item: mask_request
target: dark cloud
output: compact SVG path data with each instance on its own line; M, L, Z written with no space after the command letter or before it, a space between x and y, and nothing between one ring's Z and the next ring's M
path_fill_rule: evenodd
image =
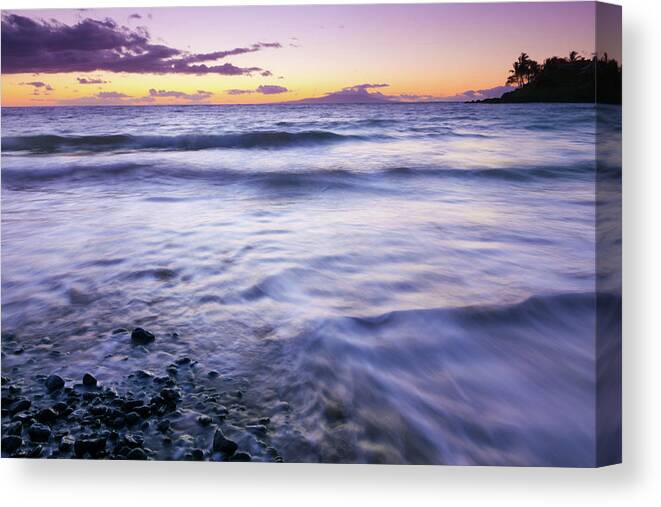
M128 16L128 19L142 19L142 16L139 14L135 13Z
M196 94L189 94L181 91L163 90L149 89L149 97L169 97L188 100L193 101L199 101L207 99L214 95L212 92L201 90L197 90Z
M259 67L241 68L230 63L218 64L200 62L212 62L231 56L255 52L264 49L282 47L278 42L259 42L250 46L200 54L188 52L153 42L149 33L144 27L132 29L119 25L111 19L98 20L86 18L70 26L56 21L34 20L30 18L9 13L2 18L2 74L28 73L91 72L98 71L165 74L169 73L192 74L247 75L265 70Z
M33 81L29 82L23 82L19 84L22 85L27 86L31 86L37 89L38 89L42 88L47 91L53 91L53 88L49 84L39 81Z
M269 77L273 75L271 71L266 70L260 73L260 75L264 77Z
M90 78L78 77L76 78L79 84L106 84L110 82L102 79L96 78Z
M262 94L268 95L284 93L291 91L287 88L282 86L274 85L261 85L254 89L233 89L225 90L226 93L230 95L240 95L257 93Z

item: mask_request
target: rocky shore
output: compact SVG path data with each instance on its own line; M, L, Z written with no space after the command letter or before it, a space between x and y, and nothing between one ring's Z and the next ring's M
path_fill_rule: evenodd
M2 457L155 460L262 461L283 462L283 457L269 443L272 420L260 413L259 408L244 402L245 396L236 379L228 378L187 356L181 356L158 372L138 370L107 385L100 384L93 371L86 372L78 378L62 378L56 371L29 379L2 376ZM137 327L130 333L124 329L115 330L117 334L123 334L137 346L155 341L154 335Z

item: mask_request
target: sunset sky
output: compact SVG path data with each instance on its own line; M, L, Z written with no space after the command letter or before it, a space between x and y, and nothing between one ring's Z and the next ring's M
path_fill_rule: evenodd
M522 50L541 62L550 55L565 56L573 49L588 57L594 50L594 3L551 3L323 6L285 6L3 11L2 34L2 104L6 106L117 104L219 103L226 104L294 101L334 93L380 93L396 100L417 100L478 98L501 93L511 63Z

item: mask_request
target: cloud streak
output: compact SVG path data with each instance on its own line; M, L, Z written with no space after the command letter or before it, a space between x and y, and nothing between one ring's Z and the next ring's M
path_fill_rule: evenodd
M99 78L92 78L76 77L78 84L81 84L85 85L90 84L105 84L109 83L109 82Z
M168 90L170 91L162 90L157 90L153 88L149 90L149 97L157 97L174 98L187 100L194 101L200 101L208 99L212 97L214 93L207 91L199 90L194 94L189 94L184 92L178 91Z
M231 89L225 90L225 93L232 95L241 95L258 93L259 94L270 95L277 94L286 93L290 91L289 89L283 86L273 85L261 85L254 89Z
M229 63L218 63L217 61L228 57L283 47L277 42L259 42L249 46L204 53L192 53L164 45L153 43L149 33L143 26L133 29L119 25L111 19L98 20L87 18L70 25L54 21L37 20L14 14L9 14L2 17L2 74L38 73L93 72L97 71L166 74L214 74L230 76L267 72L259 67L239 67Z

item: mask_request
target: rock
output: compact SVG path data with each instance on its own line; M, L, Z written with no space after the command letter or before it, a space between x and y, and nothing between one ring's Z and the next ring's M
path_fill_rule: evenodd
M126 459L133 460L147 460L148 457L146 453L143 449L136 447L131 450L128 454Z
M106 438L81 438L74 441L74 452L77 457L81 458L88 454L92 457L98 457L104 453L106 449Z
M205 426L206 426L210 425L212 421L211 417L210 417L206 415L200 415L197 419L197 421L200 425Z
M64 436L66 437L63 437L59 445L59 450L63 452L67 452L69 451L73 448L74 442L75 442L73 438L68 436Z
M124 436L123 443L125 445L131 449L142 446L144 441L142 437L138 435L137 435L128 434Z
M38 458L42 456L43 451L43 447L41 445L37 445L27 450L26 457L31 458Z
M248 425L244 428L254 434L262 436L266 434L268 430L266 426L262 425Z
M82 380L84 386L89 387L96 387L97 385L97 380L93 375L89 373L85 373Z
M188 357L181 357L175 361L176 365L184 365L189 364L191 363L191 359Z
M135 424L141 420L141 416L136 412L128 412L130 413L126 414L125 419L127 426L131 426Z
M12 435L6 435L8 436L3 436L1 442L1 446L2 452L7 453L11 453L19 449L22 444L22 440L20 436Z
M65 384L64 380L60 376L56 375L51 375L46 379L45 384L46 387L49 392L52 392L63 388Z
M112 428L115 429L120 429L124 426L126 421L124 416L118 416L111 420L108 425Z
M46 426L42 424L35 423L28 429L28 433L30 438L33 442L47 442L49 439L51 434L51 430Z
M31 405L31 401L26 398L21 398L16 401L9 406L9 411L12 415L29 409Z
M158 422L156 427L159 432L165 433L170 427L170 421L166 419L165 419Z
M22 431L22 425L20 421L15 421L15 422L8 424L5 426L3 426L2 433L5 435L13 435L20 436Z
M42 423L51 423L57 419L58 415L52 408L44 408L38 412L37 416L37 420Z
M155 336L151 333L143 329L138 327L133 330L131 334L131 339L134 343L139 344L147 344L152 342L155 340Z
M227 457L228 457L234 454L238 448L238 445L234 441L227 439L220 428L218 428L215 433L213 439L213 443L212 448L213 452L219 452L223 453Z
M235 462L249 462L253 459L252 458L250 454L245 452L236 452L230 459L230 461Z
M179 392L174 389L169 388L165 388L161 390L160 395L163 399L167 401L176 402L180 397L180 396Z
M215 370L210 370L212 371L209 371L207 375L208 375L209 378L215 378L219 377L219 372Z
M61 415L65 413L66 410L67 412L68 406L66 403L62 402L57 402L59 403L54 404L52 408L57 414Z
M200 461L204 460L204 453L202 449L196 448L191 451L191 456L192 460L196 461Z

